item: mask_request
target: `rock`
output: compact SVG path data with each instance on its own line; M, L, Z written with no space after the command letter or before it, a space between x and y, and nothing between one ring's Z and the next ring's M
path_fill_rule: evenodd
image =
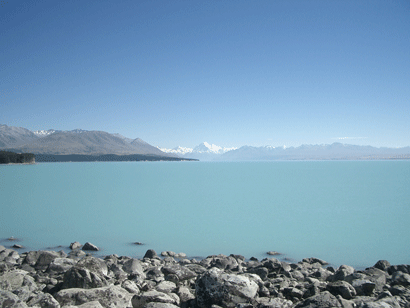
M336 295L340 295L345 299L351 299L356 295L356 291L354 287L352 285L345 281L335 281L337 282L328 283L327 288L332 294Z
M86 242L82 248L82 250L95 251L99 251L99 248L95 245L89 242Z
M376 284L375 283L370 281L371 280L363 279L356 279L351 282L351 283L354 288L355 288L356 292L357 295L360 296L364 295L365 296L371 296L376 286Z
M364 303L365 304L360 307L362 308L400 308L400 305L398 301L394 298L383 298L383 299L375 301L371 301Z
M400 271L397 271L392 274L392 285L400 285L405 286L405 287L410 285L410 275L406 273L404 273Z
M18 270L14 270L7 272L6 272L0 276L0 289L3 290L14 291L24 286L28 287L30 291L33 291L37 289L37 286L33 277L29 276L27 271L20 270L16 269Z
M277 297L269 298L263 297L265 298L257 298L256 301L258 304L257 308L291 308L293 305L292 301ZM250 307L255 307L251 305Z
M73 306L69 305L63 307L65 308L103 308L103 306L97 301L91 301L86 303L77 306Z
M76 242L71 243L69 247L71 250L75 250L81 248L81 244L79 242L75 241Z
M175 256L175 258L182 259L187 257L187 255L186 254L181 252L182 253L177 253Z
M312 257L310 258L306 258L301 261L304 262L311 264L318 263L322 265L328 265L329 263L323 260L316 258Z
M136 294L140 294L140 290L139 288L134 281L130 280L124 280L121 286L123 288L129 292L130 293Z
M249 302L255 299L259 289L258 285L244 276L224 273L223 271L217 268L212 268L197 278L195 285L196 298L198 307L209 307L214 304L226 307L235 307L236 304Z
M107 275L108 273L108 268L105 262L102 260L98 258L91 256L86 256L77 262L76 266L79 267L86 268L91 271L94 272L98 273L102 275Z
M15 264L18 259L20 258L19 254L14 250L10 249L5 249L0 252L0 261L4 261Z
M144 258L148 258L151 259L157 257L157 253L154 251L156 250L150 249L148 250L147 250L144 256Z
M27 302L27 305L30 307L34 306L38 306L46 308L60 308L60 304L58 302L51 294L45 293L41 293L39 294L31 299L31 300Z
M268 255L274 256L277 255L281 255L281 253L274 251L268 251L267 254Z
M84 251L80 250L73 250L69 252L68 257L68 258L76 260L78 260L86 256L86 253Z
M180 307L169 303L152 302L151 302L144 306L144 308L178 308Z
M54 259L59 258L61 257L59 253L54 251L40 251L38 255L37 260L34 266L36 269L45 270Z
M64 273L63 280L62 289L75 288L81 288L86 289L97 288L105 286L108 284L106 280L102 274L98 272L92 272L87 268L75 266L70 269Z
M151 291L144 292L140 295L135 295L133 296L131 301L132 305L133 308L141 308L145 307L147 303L153 302L162 303L174 304L178 304L177 300L169 295L155 290L151 290Z
M341 265L337 270L334 275L329 276L326 280L332 282L340 280L345 280L346 277L354 273L355 271L353 267L346 265Z
M182 286L180 287L179 287L177 291L177 295L179 296L181 304L190 302L191 300L195 299L194 291L191 291L188 287Z
M12 293L11 291L3 290L0 289L0 307L12 307L19 302L21 302L18 296Z
M18 244L15 244L11 247L16 249L20 249L25 248L23 246Z
M55 299L59 302L61 306L72 305L80 305L94 301L98 301L103 307L110 308L114 307L121 308L131 307L131 299L132 295L118 285L111 285L105 287L90 289L81 289L77 288L61 290L54 295Z
M187 268L182 266L178 264L174 264L174 265L165 266L162 268L162 272L165 276L165 279L170 280L176 283L177 283L197 277L196 273L193 272Z
M170 281L163 281L159 283L155 288L158 292L167 293L172 293L176 291L177 287L175 283Z
M295 306L297 308L319 308L338 307L342 307L341 303L340 303L336 297L329 292L327 290L316 295L310 297Z
M55 272L60 273L64 272L68 270L76 264L76 263L73 259L65 258L55 258L49 265L47 269L47 272Z
M374 267L384 271L387 271L388 269L391 265L387 260L381 260L377 261L375 265L374 266Z
M133 258L128 260L123 264L123 269L125 272L129 274L143 276L145 279L145 275L140 261L136 259Z

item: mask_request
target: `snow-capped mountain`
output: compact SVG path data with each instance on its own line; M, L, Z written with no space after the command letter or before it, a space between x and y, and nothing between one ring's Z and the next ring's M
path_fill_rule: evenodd
M41 130L33 131L34 134L39 137L45 137L56 132L57 132L57 131L53 129L48 129L50 130Z
M200 154L222 154L232 150L238 149L234 147L230 148L227 148L215 145L216 144L210 144L206 142L204 142L194 148L190 148L184 147L179 146L173 149L169 149L163 148L158 147L160 150L166 153L173 153L179 155Z
M236 149L235 147L229 148L218 146L214 144L210 144L206 142L204 142L199 145L193 148L181 147L181 146L171 149L161 148L159 147L157 148L166 153L170 153L175 154L182 157L192 158L202 160L216 160L223 154Z

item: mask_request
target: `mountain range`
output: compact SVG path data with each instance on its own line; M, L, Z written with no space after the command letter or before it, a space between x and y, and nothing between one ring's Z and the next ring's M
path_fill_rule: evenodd
M191 159L197 159L207 161L235 161L278 160L318 160L345 159L350 160L361 159L410 159L410 147L392 148L354 145L338 143L315 145L302 145L298 147L283 147L263 146L259 147L245 146L238 148L227 148L204 142L194 148L180 147L170 149L155 147L138 138L134 139L128 138L119 134L100 131L90 131L79 129L69 131L53 130L55 129L33 131L19 127L14 127L0 124L0 149L18 152L27 152L37 154L64 155L105 155L109 154L122 155L152 155L160 157Z
M250 146L243 146L239 148L224 148L205 142L194 148L189 148L179 147L172 149L167 149L161 148L162 152L173 153L181 157L188 157L202 160L217 161L233 161L288 160L329 160L336 159L340 160L345 159L349 160L378 159L410 159L410 147L395 148L364 146L338 143L315 145L302 145L298 147L289 147L283 146L279 147L267 146L256 147Z
M125 155L135 154L154 155L170 157L175 157L175 155L166 153L138 138L134 139L127 138L118 134L112 134L101 131L89 131L78 129L70 131L51 130L31 131L25 128L0 125L0 149L5 149L17 152L27 152L37 154L68 155L71 154L96 155L110 154Z

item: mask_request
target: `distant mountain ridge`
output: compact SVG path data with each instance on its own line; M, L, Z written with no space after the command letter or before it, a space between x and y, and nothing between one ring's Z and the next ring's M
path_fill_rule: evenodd
M0 149L6 149L21 152L27 152L37 154L43 154L64 155L73 154L96 155L110 154L125 155L135 154L154 155L172 157L176 155L165 153L138 138L134 139L130 139L117 134L112 134L101 131L90 131L79 129L68 131L64 131L51 129L47 130L42 130L33 132L27 129L18 127L13 127L5 125L0 125Z
M243 146L239 148L224 148L213 145L211 146L207 143L203 143L193 149L180 147L170 150L161 148L162 152L175 153L182 157L187 156L203 160L220 161L255 161L278 160L329 160L336 159L340 160L387 159L410 159L410 147L396 148L391 148L383 147L379 148L367 146L344 144L336 142L332 144L310 145L302 145L298 147L290 147L282 146L278 147L270 146L263 146L259 147L249 146ZM213 149L223 149L222 151Z

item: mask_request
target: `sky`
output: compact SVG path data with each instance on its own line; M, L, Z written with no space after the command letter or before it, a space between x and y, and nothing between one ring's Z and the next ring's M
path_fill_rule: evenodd
M316 144L342 143L393 147L410 146L410 1L406 0L287 0L247 1L237 0L211 1L127 0L116 1L96 0L1 0L0 5L0 124L38 130L47 129L70 130L78 128L119 133L130 138L140 138L152 145L165 148L194 147L204 141L225 147Z

